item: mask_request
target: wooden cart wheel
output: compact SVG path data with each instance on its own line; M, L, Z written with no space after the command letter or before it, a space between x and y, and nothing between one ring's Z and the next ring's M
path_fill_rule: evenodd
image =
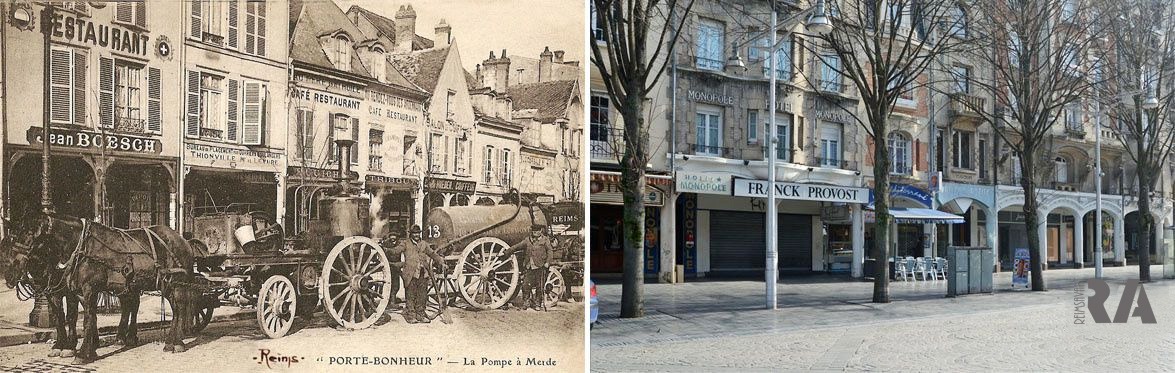
M210 322L213 315L214 307L208 307L195 310L192 315L192 320L184 334L189 336L197 334L204 330ZM170 299L164 298L161 304L165 306L161 311L161 322L167 323L171 321L174 314L171 304Z
M260 289L257 299L257 310L256 315L258 323L264 333L270 338L274 339L283 337L291 329L295 315L295 311L297 304L297 296L292 282L286 277L282 275L272 275L264 283Z
M518 288L520 273L517 259L514 255L504 258L499 255L509 247L506 243L496 237L482 237L468 244L463 251L454 270L458 292L467 303L475 309L485 310L499 308L506 304L515 294Z
M384 313L391 297L391 287L387 283L392 280L389 262L382 248L373 240L366 237L354 236L345 238L333 247L324 263L320 279L320 297L326 311L338 324L351 329L362 329L373 325Z
M545 307L553 307L559 302L565 299L566 293L566 285L561 271L556 267L551 267L548 272L544 286L544 303Z

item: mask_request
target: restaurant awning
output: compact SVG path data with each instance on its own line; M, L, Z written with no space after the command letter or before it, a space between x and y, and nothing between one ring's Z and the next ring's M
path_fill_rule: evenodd
M890 208L889 211L896 223L911 224L960 224L965 222L963 217L945 212L931 209L919 208Z

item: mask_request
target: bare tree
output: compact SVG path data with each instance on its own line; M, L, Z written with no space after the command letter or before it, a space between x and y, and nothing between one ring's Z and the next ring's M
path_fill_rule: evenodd
M623 150L620 154L621 179L620 186L624 203L622 222L623 227L624 277L621 304L621 318L643 317L642 285L644 273L643 256L645 172L649 157L647 123L644 109L650 92L665 73L679 39L678 33L693 5L693 0L592 0L596 36L602 43L590 42L591 61L609 93L609 101L619 112L623 122L620 134L623 140Z
M1112 123L1116 123L1120 140L1130 159L1136 164L1137 200L1139 211L1139 232L1148 238L1137 241L1140 281L1150 281L1150 247L1153 242L1155 222L1151 210L1151 194L1175 145L1175 123L1170 122L1172 106L1175 101L1175 43L1169 37L1175 30L1171 20L1173 7L1166 1L1144 0L1125 0L1118 2L1108 2L1104 10L1108 26L1105 34L1114 51L1107 59L1108 77L1096 84L1098 96L1104 98L1101 103Z
M961 45L960 39L945 35L964 20L956 16L957 2L948 0L847 0L840 2L839 8L830 4L836 24L832 32L822 36L809 35L815 42L804 45L818 60L817 66L842 76L859 94L864 117L857 116L858 107L844 107L874 141L874 204L876 219L871 257L877 260L878 267L874 285L873 302L888 303L888 258L891 239L889 229L892 220L889 214L889 178L891 162L885 139L890 131L890 116L899 98L926 84L923 75L939 56L951 52ZM805 78L812 86L834 101L848 88L818 72L813 72L820 75L818 79Z
M1097 37L1102 23L1092 21L1099 19L1097 8L1090 6L1090 0L1075 0L1059 2L1024 0L1000 0L996 1L974 1L972 5L977 15L975 26L985 46L971 49L967 57L992 69L992 79L976 79L972 83L996 95L997 109L993 112L972 108L995 126L996 132L1018 158L1022 176L1018 182L1023 189L1026 232L1037 232L1037 225L1041 218L1037 189L1050 164L1047 160L1052 149L1054 125L1062 118L1065 107L1087 97L1091 89L1091 81L1081 72L1089 57L1099 55L1102 50ZM1032 291L1046 290L1042 272L1041 243L1038 234L1030 233L1028 237Z

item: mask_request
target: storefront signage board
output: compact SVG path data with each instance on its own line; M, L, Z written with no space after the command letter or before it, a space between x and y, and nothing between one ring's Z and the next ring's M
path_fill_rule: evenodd
M424 181L424 189L427 191L454 192L456 193L473 194L476 188L476 182L460 180L435 178L426 177Z
M783 199L850 203L869 203L868 190L864 188L859 188L825 185L780 182L776 182L773 189L776 197ZM733 195L737 197L751 197L766 198L769 187L769 183L765 180L735 179Z
M598 203L614 205L623 205L623 196L618 184L595 180L591 182L591 195L590 193L591 203ZM655 187L651 186L646 186L643 200L646 207L659 207L664 205L664 193Z
M159 154L162 150L162 144L159 139L110 133L101 133L60 128L51 128L50 142L52 146L87 149L95 151L116 151L149 154ZM30 145L38 145L42 143L43 127L30 127L26 133L26 139Z
M692 193L709 194L730 195L731 191L730 174L706 174L698 173L678 172L676 175L676 190L680 193Z
M262 150L246 149L194 143L184 143L185 156L184 161L186 165L272 172L280 172L283 155L280 153Z
M403 188L408 189L415 189L418 185L418 179L405 177L394 177L379 175L367 175L365 178L366 184L374 186L386 186Z

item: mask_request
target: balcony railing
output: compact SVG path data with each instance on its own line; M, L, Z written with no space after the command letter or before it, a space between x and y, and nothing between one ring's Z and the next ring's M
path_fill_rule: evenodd
M115 119L115 130L120 132L141 133L146 133L145 120L141 119L122 117Z
M912 176L912 167L907 164L901 164L891 163L890 175L901 176Z
M688 146L690 152L695 155L712 156L727 158L736 158L733 148L716 146L711 145L690 143Z
M200 137L214 139L218 140L223 139L223 131L219 129L208 128L203 126L200 130Z
M815 157L815 162L814 166L831 168L848 169L853 169L852 166L853 165L852 161L835 158L829 158Z
M698 69L707 70L718 71L722 71L724 67L724 61L721 59L714 59L702 56L696 56L696 64Z
M979 110L985 106L985 98L977 96L970 95L963 93L955 93L950 95L951 99L951 111L954 116L965 116L977 118L981 117Z
M589 142L589 149L592 160L616 160L616 154L615 150L611 144L605 141L593 140Z
M825 92L840 94L846 93L847 89L847 84L843 83L843 80L838 79L834 80L817 79L816 84L818 90Z
M1080 138L1084 138L1086 133L1083 124L1079 121L1067 121L1065 125L1065 132L1070 135Z

